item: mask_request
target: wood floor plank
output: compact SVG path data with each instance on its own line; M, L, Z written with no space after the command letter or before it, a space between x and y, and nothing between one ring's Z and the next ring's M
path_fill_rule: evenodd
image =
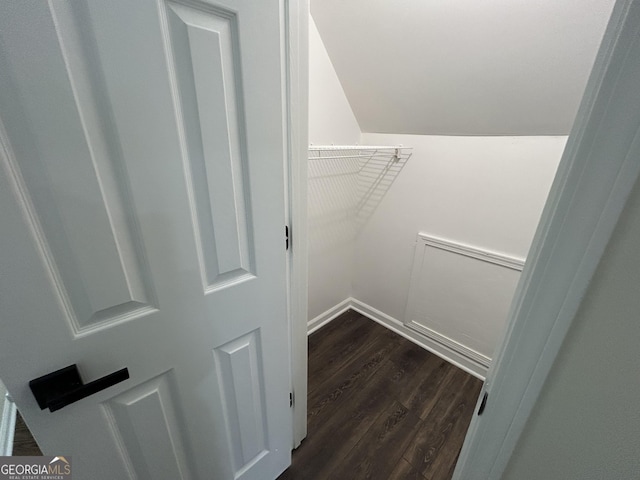
M424 420L420 430L416 436L415 440L409 447L403 456L410 463L421 470L423 469L426 462L430 462L430 457L427 459L424 450L424 446L428 444L432 434L441 420L455 407L456 400L462 395L461 388L470 377L457 369L450 369L441 384L432 406Z
M293 454L293 464L278 480L373 479L445 480L451 477L481 385L480 381L356 312L349 312L312 335L309 340L309 365L316 378L309 378L308 413L308 436Z
M476 401L482 387L482 382L474 378L469 381L466 388L465 396L456 407L452 415L443 421L439 428L441 433L445 437L443 443L438 452L435 460L428 469L423 472L428 479L451 479L454 469L472 417L475 411Z
M423 419L433 405L440 385L448 372L452 371L452 366L443 360L418 346L408 342L402 345L396 351L387 367L389 371L389 386L393 391L395 398L407 408L417 413Z
M42 453L34 438L25 423L19 412L17 412L14 438L13 449L12 456L41 456Z
M348 403L333 413L330 419L317 426L312 435L308 435L299 451L294 455L292 464L286 477L290 479L321 480L327 479L338 463L343 460L358 442L363 438L391 400L386 391L385 378L374 375L364 387L355 391Z
M335 339L347 334L353 328L367 321L363 317L356 312L352 311L348 311L338 317L310 335L308 337L309 353L310 357L316 352L321 352L333 343Z
M423 420L428 416L437 401L444 390L442 389L449 381L455 381L468 375L449 363L437 357L434 362L430 363L430 368L425 370L422 374L417 376L416 388L400 393L406 395L401 398L404 404L418 415ZM453 380L451 380L451 376L458 371L459 375Z
M360 328L362 332L368 328L368 324L365 319L354 315L348 315L344 320L340 317L321 329L315 332L308 337L309 349L309 362L313 363L317 357L320 362L323 357L331 356L331 352L335 351L337 345L345 345L352 336L354 331Z
M370 325L371 321L361 317L338 335L330 336L331 343L313 348L310 353L308 371L309 380L308 392L312 393L319 388L328 380L337 375L339 371L351 362L362 353L362 349L382 335L389 338L387 329L378 325Z
M398 346L400 342L397 338L391 338L387 335L382 335L372 339L365 345L361 345L362 351L339 370L334 376L327 380L308 395L307 417L308 421L308 435L312 434L318 425L326 421L345 404L349 402L352 395L360 389L364 388L372 377L383 365Z
M418 430L420 423L419 418L394 399L343 461L338 464L329 478L335 480L343 480L347 478L351 480L367 479L380 480L388 479L398 461Z
M453 430L459 431L458 423L463 424L465 420L464 412L475 405L476 398L473 394L477 391L477 384L478 380L457 369L443 386L443 392L427 417L423 422L413 442L404 454L404 458L416 468L427 480L434 479L443 480L447 477L434 475L440 471L440 475L447 474L454 463L465 436L452 438ZM458 447L453 447L453 443L444 448L450 438L452 442L457 441ZM464 431L468 426L468 418L464 428Z
M395 468L389 476L389 480L426 480L421 473L416 470L412 465L403 458L400 458Z

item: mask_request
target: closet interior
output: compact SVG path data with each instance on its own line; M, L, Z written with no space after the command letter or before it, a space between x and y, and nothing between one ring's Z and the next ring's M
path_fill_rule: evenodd
M512 297L525 262L526 253L564 145L564 138L523 139L475 138L422 137L394 136L404 144L310 146L308 171L309 265L309 330L314 331L349 309L354 309L392 329L480 378L484 376L506 318ZM468 152L492 151L491 161L481 165ZM532 152L525 156L517 150L536 149L557 161L540 162ZM364 135L383 142L389 135ZM508 164L519 154L518 168Z
M310 137L308 175L309 301L308 327L310 332L352 308L415 342L478 377L484 377L504 323L538 221L566 141L566 136L446 136L362 133L312 19L310 23Z
M374 465L381 478L450 478L481 389L465 391L464 385L485 379L503 334L535 232L555 176L609 16L592 11L566 12L557 3L484 5L482 10L465 3L407 2L400 7L392 2L312 0L309 22L309 144L307 165L309 389L307 439L294 455L290 478L310 478L306 469L314 459L339 471L354 465ZM390 380L385 394L404 416L416 416L416 431L398 434L393 446L379 444L375 421L367 432L355 429L346 437L354 444L325 446L327 439L317 425L343 418L367 418L375 413L360 408L357 391L376 388L384 375ZM350 360L353 350L370 347L353 332L353 315L362 316L404 339L460 374L459 383L446 381L404 345L383 361L373 347L371 360ZM385 410L378 418L386 427L393 417ZM354 346L337 342L341 332ZM449 466L434 475L435 464ZM329 374L336 375L333 383L325 381ZM343 411L351 401L354 412ZM353 375L341 384L341 375Z

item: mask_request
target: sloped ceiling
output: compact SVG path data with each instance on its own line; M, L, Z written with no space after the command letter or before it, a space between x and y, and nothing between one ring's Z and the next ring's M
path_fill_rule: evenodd
M363 132L462 135L563 135L569 132L615 0L311 0L312 13L332 62Z

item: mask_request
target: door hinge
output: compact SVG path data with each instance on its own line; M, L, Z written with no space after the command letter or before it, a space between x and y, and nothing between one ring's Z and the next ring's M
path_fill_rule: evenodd
M289 250L289 227L287 226L285 226L285 234L286 250Z
M488 392L485 391L480 406L478 410L478 415L482 415L486 407L487 402L488 398Z
M294 399L293 394L291 391L289 397L290 403L290 407L293 407Z

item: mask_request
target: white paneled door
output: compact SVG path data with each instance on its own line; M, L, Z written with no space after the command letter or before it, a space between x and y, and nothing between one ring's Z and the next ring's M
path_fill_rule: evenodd
M273 479L289 464L292 441L284 231L284 141L281 4L278 0L171 1L167 0L4 0L0 5L0 361L0 374L45 453L71 456L75 479ZM29 381L75 363L85 384L127 367L130 378L82 398L88 391L77 385L48 391L42 410L31 393Z

